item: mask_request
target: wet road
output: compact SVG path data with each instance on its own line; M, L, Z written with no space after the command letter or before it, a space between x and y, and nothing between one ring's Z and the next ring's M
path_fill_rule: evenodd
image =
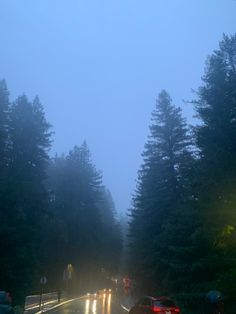
M50 311L50 314L127 314L128 312L123 309L122 308L120 303L114 295L110 293L111 294L103 294L96 297L85 297L83 298L61 306Z

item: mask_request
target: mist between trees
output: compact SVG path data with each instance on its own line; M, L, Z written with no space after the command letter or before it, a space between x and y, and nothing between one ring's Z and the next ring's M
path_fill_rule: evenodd
M40 292L39 283L40 277L45 276L49 279L45 289L53 291L60 289L65 289L63 281L63 272L68 264L72 264L74 268L72 291L86 292L90 289L97 289L105 283L106 277L117 273L121 254L122 244L120 224L117 217L114 204L110 193L104 186L102 182L102 175L96 169L91 160L90 153L86 143L74 147L67 156L61 156L50 159L48 154L51 144L51 126L46 120L42 106L37 96L31 104L25 95L16 99L15 103L9 103L7 87L5 81L0 81L0 117L1 121L0 140L1 153L0 178L0 196L1 204L0 219L1 223L0 236L1 241L0 268L0 277L1 289L12 292L15 302L23 303L26 295Z
M164 90L160 92L151 118L150 135L143 153L143 163L138 174L138 182L128 217L129 227L125 252L126 269L145 293L157 293L176 294L180 292L203 293L212 289L218 289L228 296L235 295L236 261L236 62L236 35L228 36L224 35L218 50L208 57L202 83L190 106L194 106L199 123L197 126L188 126L179 108L174 105L169 94ZM111 195L102 182L102 176L91 160L89 149L86 143L74 147L66 156L58 156L50 159L48 154L51 144L51 126L47 121L38 97L31 103L24 94L10 104L6 82L0 82L0 219L1 223L0 234L0 281L3 288L12 292L18 302L22 301L25 295L38 290L40 276L45 275L49 278L48 289L57 289L62 283L62 275L66 264L71 263L74 267L78 291L99 287L103 281L104 271L110 276L119 272L122 252L122 238L121 225L117 217Z

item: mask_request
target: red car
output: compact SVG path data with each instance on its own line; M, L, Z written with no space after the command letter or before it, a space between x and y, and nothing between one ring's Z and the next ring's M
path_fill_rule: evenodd
M180 309L170 298L166 297L156 297L146 296L144 297L143 297L130 309L129 314L180 314Z

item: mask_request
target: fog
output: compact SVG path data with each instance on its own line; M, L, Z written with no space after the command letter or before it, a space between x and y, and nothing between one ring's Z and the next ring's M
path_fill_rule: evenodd
M230 34L235 33L235 22L236 2L229 0L190 1L178 0L152 0L148 1L126 0L61 1L51 0L30 1L2 0L0 4L0 32L1 36L0 65L0 79L5 78L11 93L11 100L24 92L31 99L37 94L45 108L47 120L53 125L54 139L51 155L65 153L76 144L80 145L86 139L97 168L102 170L105 185L111 190L117 209L123 213L130 205L131 195L134 191L137 172L142 161L141 154L149 132L150 117L158 94L163 87L169 92L175 104L181 106L189 122L193 122L191 105L187 104L182 100L190 100L195 97L191 90L196 90L201 83L205 59L218 45L223 33Z

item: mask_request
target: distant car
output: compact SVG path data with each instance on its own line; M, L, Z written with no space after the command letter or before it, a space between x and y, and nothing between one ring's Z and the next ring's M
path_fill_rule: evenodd
M101 296L108 295L106 294L111 294L112 290L110 289L102 289L98 291L98 295Z
M129 314L154 314L152 313L159 314L180 314L180 308L175 304L173 300L172 300L168 297L158 297L147 296L143 297L130 309Z
M0 291L0 314L14 314L14 311L11 305L11 298L9 293L5 291Z

